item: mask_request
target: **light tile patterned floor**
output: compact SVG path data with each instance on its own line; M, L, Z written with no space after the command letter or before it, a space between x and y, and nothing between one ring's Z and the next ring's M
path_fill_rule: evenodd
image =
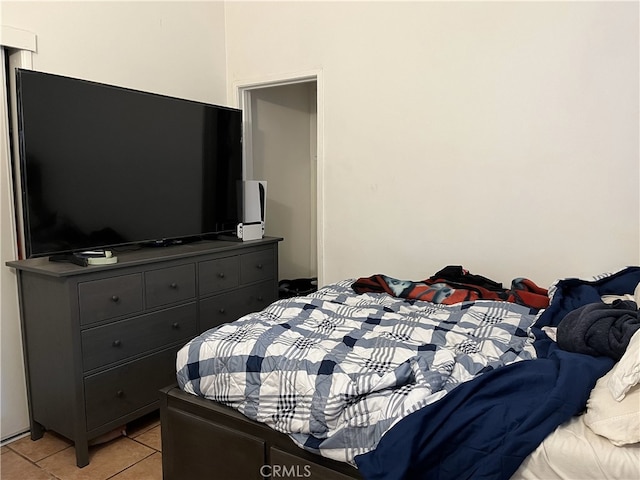
M90 464L83 468L77 468L74 448L72 442L52 432L46 432L43 438L33 442L28 436L12 442L1 448L0 480L162 480L160 423L158 413L153 413L127 426L127 436L122 436L108 442L90 447Z

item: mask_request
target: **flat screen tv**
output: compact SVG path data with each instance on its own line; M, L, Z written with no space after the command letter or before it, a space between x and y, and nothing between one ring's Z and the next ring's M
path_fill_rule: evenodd
M135 244L163 244L203 238L226 232L234 232L241 217L239 194L242 177L242 110L155 94L47 73L17 69L18 133L20 157L20 177L25 256L34 257Z

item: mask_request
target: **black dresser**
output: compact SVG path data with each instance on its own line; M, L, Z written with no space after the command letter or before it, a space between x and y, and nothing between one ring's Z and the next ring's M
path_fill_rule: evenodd
M75 442L77 466L89 464L88 447L91 440L152 411L159 407L159 389L175 382L175 358L177 350L193 337L210 328L234 320L247 313L262 309L278 297L278 238L270 237L249 242L209 241L166 247L117 252L117 264L82 267L71 264L49 262L47 257L6 263L17 272L31 433L31 439L41 438L45 430L52 430Z

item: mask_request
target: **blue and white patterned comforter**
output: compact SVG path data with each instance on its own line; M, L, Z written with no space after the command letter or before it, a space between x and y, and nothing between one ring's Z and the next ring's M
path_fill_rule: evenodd
M330 458L354 464L354 456L373 450L384 433L409 414L441 398L458 385L486 372L514 362L535 358L533 339L528 333L539 312L514 303L487 301L467 302L448 306L396 298L383 294L354 294L350 280L344 280L307 296L280 300L261 311L203 333L184 346L177 355L177 381L183 390L233 407L248 417L289 435L301 447Z

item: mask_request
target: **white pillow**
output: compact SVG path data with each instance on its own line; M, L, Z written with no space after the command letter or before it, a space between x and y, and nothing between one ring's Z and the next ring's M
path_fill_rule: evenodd
M583 419L584 423L595 433L608 439L613 445L620 446L640 442L640 385L633 386L622 401L618 402L611 397L610 393L604 384L596 384L587 403L587 410Z
M587 402L587 410L583 419L585 424L595 433L607 438L615 445L619 446L640 442L640 387L638 383L640 379L640 330L632 337L625 353L620 361L604 376L598 380Z
M632 337L623 356L607 375L608 379L607 384L613 398L619 401L623 399L626 393L631 387L640 383L640 329Z

